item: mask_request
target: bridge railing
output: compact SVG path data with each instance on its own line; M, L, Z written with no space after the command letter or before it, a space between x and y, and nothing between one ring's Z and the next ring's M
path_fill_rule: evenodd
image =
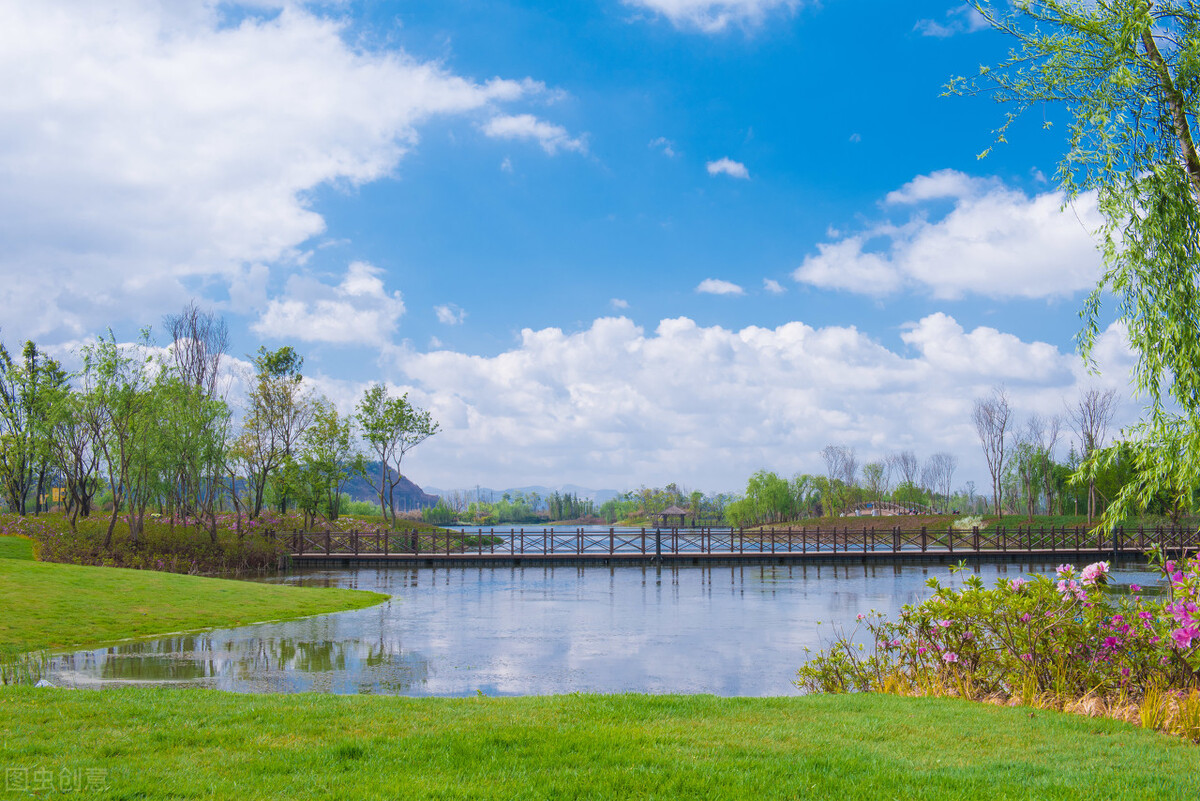
M293 556L348 556L495 555L499 556L715 554L719 555L817 553L1007 552L1028 553L1080 552L1143 553L1155 544L1173 552L1200 549L1200 530L1180 527L1119 527L1110 535L1083 527L1023 526L963 530L922 528L916 529L842 526L757 529L709 528L659 528L591 530L586 529L480 528L432 532L428 530L377 532L289 532L281 535Z

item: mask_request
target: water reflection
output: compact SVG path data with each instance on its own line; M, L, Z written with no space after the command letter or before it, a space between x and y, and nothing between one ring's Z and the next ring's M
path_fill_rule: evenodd
M84 687L160 683L253 692L385 693L410 695L539 694L581 691L704 692L722 695L777 695L795 692L789 683L807 648L821 648L823 631L818 622L845 624L871 608L890 615L928 595L927 578L936 576L944 585L957 583L944 565L899 564L685 567L572 567L370 568L301 572L272 581L307 586L336 586L379 591L393 596L387 603L368 609L295 621L171 637L55 657L50 668L53 683ZM1050 564L980 564L968 570L986 581L1032 572L1054 572ZM1154 584L1145 566L1124 565L1113 572L1117 583Z

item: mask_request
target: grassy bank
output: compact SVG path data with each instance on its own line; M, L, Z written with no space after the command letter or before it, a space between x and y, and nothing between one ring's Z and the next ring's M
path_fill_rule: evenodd
M123 639L205 628L229 626L363 608L383 601L385 595L345 589L318 589L254 583L148 571L55 564L7 558L0 561L0 646L56 650L96 645ZM5 538L0 545L6 551L20 550Z
M32 541L23 537L9 536L0 536L0 559L8 559L33 560L33 545Z
M577 696L498 699L412 699L392 697L242 696L207 691L131 690L93 692L16 688L0 691L0 763L12 768L80 771L108 787L98 797L383 798L861 798L988 799L1013 798L1190 798L1200 794L1195 747L1117 722L952 701L878 696L816 696L780 699L724 699L707 696Z
M257 520L239 520L231 514L218 515L215 543L207 530L194 522L184 525L156 515L147 518L143 530L136 541L131 538L128 523L123 516L118 520L111 543L103 545L109 515L100 511L78 521L74 532L62 511L22 516L12 513L0 513L0 534L26 537L37 543L38 557L41 561L141 569L192 574L216 575L277 569L288 549L285 539L287 533L303 529L303 518L297 513L264 512ZM344 516L332 524L323 521L317 530L373 532L388 529L383 519L358 516ZM448 531L417 521L401 520L401 528L406 531L415 530L440 544L435 550L444 548Z

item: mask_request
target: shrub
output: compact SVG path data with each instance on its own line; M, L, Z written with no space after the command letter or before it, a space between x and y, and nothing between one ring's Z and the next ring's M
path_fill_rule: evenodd
M953 529L959 531L969 531L975 528L983 529L986 525L983 520L982 516L966 516L955 520L952 524Z
M935 579L928 581L934 595L920 604L904 606L896 622L875 613L858 615L858 626L848 635L841 629L828 649L812 657L799 671L795 684L804 690L826 692L879 691L904 694L945 695L1066 707L1088 698L1128 719L1131 704L1138 706L1140 718L1156 728L1192 735L1200 729L1200 628L1200 558L1178 562L1155 557L1165 580L1165 593L1154 597L1135 585L1115 591L1108 589L1108 562L1097 562L1080 570L1060 564L1055 575L1000 580L989 590L978 576L967 577L961 590L944 587ZM864 634L871 648L857 642Z

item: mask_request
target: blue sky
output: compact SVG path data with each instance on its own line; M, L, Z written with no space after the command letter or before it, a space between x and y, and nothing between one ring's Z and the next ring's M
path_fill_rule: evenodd
M8 345L30 337L64 355L108 325L125 339L193 298L227 317L239 357L262 345L300 348L313 389L349 409L367 381L383 380L433 409L445 430L414 454L409 474L420 483L453 486L573 483L621 488L675 481L705 490L735 489L753 469L818 472L824 444L850 444L863 462L902 448L959 455L958 483L988 484L969 416L971 401L999 382L1007 386L1019 417L1056 414L1087 385L1125 387L1130 359L1118 327L1104 332L1100 376L1089 376L1072 353L1080 300L1098 276L1094 202L1084 197L1064 214L1052 180L1065 133L1060 109L1033 109L983 161L1004 111L987 98L941 97L946 80L1002 58L1007 43L958 2L595 0L570 4L503 2L160 3L148 0L32 4L0 0L0 71L14 91L1 100L0 191L0 335ZM1132 421L1138 404L1128 402L1118 422Z

